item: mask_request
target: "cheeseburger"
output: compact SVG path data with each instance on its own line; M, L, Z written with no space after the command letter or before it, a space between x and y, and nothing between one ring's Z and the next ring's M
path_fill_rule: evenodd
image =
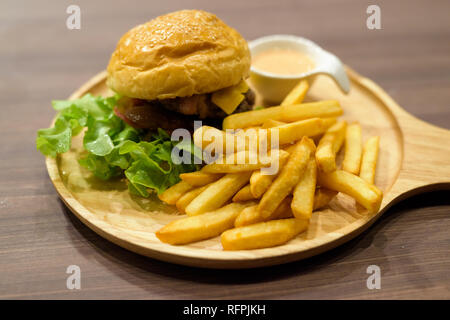
M249 76L250 64L250 53L245 39L234 29L228 26L213 14L198 10L182 10L158 17L127 32L120 40L110 59L107 71L107 86L121 96L115 109L116 115L135 128L153 130L160 128L171 131L179 127L193 129L193 120L200 119L215 125L229 114L246 111L252 108L254 101L254 95L244 80Z

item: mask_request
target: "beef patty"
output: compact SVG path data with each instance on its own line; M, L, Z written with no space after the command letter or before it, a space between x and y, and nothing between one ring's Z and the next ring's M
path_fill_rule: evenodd
M203 94L179 98L149 101L124 97L119 100L114 113L133 127L142 129L155 130L158 128L166 129L169 133L178 128L185 128L191 131L193 130L193 120L203 119L206 124L216 126L220 125L221 120L228 115L211 101L211 94ZM245 94L245 98L236 109L233 113L237 113L251 110L255 100L255 94L249 89Z
M185 115L198 115L199 119L216 118L224 119L227 115L224 111L212 102L211 94L202 94L200 95L194 95L190 97L186 97L160 100L159 102L163 107L169 110L181 113ZM249 89L244 95L244 99L233 113L237 113L251 110L255 100L255 95L253 91Z

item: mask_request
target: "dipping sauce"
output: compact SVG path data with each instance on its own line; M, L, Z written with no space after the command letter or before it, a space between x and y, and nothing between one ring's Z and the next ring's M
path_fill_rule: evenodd
M274 48L262 52L253 57L252 58L252 66L262 71L284 75L293 75L307 72L312 70L316 67L314 62L306 53L291 49L286 49Z

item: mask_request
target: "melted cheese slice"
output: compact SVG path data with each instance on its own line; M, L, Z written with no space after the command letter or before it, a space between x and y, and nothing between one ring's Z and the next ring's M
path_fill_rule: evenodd
M228 87L220 90L212 94L212 102L222 109L225 113L230 114L234 112L239 105L245 98L244 94L250 89L244 79L240 83L235 86Z

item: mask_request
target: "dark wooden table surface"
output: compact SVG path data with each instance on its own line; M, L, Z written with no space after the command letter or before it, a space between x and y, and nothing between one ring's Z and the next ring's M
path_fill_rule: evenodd
M35 149L34 142L36 129L47 126L54 114L50 106L50 100L65 98L94 74L104 69L119 37L131 27L164 13L184 8L201 8L215 13L249 39L276 33L295 34L309 38L338 55L346 63L362 74L376 81L405 109L420 118L450 130L450 1L273 1L180 1L32 1L2 0L0 6L0 298L42 299L47 298L190 299L216 298L325 299L381 298L408 299L450 298L450 195L447 190L421 195L402 202L389 210L373 227L349 243L319 256L286 265L254 270L234 271L203 270L168 264L136 255L104 240L78 221L60 201L47 175L43 158ZM381 7L382 30L368 30L366 26L366 7L374 2ZM66 25L66 9L71 3L81 6L81 30L67 30ZM81 269L81 290L66 289L66 267L77 264ZM369 290L366 285L368 265L378 265L381 269L381 290Z

